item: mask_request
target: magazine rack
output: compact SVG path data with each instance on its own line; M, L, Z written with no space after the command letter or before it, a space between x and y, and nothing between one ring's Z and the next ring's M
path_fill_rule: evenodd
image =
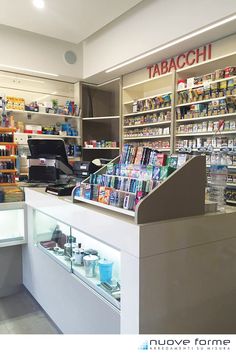
M125 209L103 204L98 202L75 196L75 189L72 195L73 197L73 202L82 202L94 205L100 208L104 208L114 212L127 215L133 218L136 224L140 224L178 218L187 217L204 214L205 210L205 191L206 173L205 156L194 156L185 163L168 177L160 184L156 187L136 205L135 211ZM98 174L103 174L106 170L106 166L103 167L95 173ZM118 157L111 161L114 163L118 162L120 157ZM83 183L89 183L89 178L83 181Z

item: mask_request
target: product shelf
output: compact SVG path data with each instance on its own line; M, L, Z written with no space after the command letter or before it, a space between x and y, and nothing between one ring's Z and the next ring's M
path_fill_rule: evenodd
M138 202L134 211L121 208L86 199L75 195L76 186L72 194L73 200L75 202L82 202L115 212L127 215L133 218L136 224L158 221L174 218L190 216L203 214L205 209L205 156L194 156L185 163L151 191L151 192ZM99 170L95 174L103 174L106 170L106 165ZM192 188L189 183L189 177L193 181L195 188ZM119 161L119 156L111 162L116 163ZM196 203L191 203L193 199ZM175 193L175 199L172 198ZM166 207L162 208L164 204Z
M136 125L123 126L124 129L136 128L150 126L155 126L166 125L171 124L171 121L160 121L162 122L148 123L147 123Z
M50 113L42 112L38 112L22 110L6 109L6 112L18 113L22 114L33 115L38 115L54 117L60 117L69 118L80 119L80 117L78 116L67 115L61 114ZM3 109L0 109L0 113L2 110Z
M231 113L223 114L208 116L203 116L192 118L180 119L176 120L176 123L182 123L194 121L199 121L210 120L220 118L226 118L235 117L236 119L236 111L235 113Z
M47 139L48 138L55 138L68 139L70 138L75 139L81 139L81 136L71 136L59 135L47 134L31 133L15 133L15 137L17 137L18 134L26 136L33 136L42 137Z
M86 120L90 121L97 120L114 119L118 119L121 117L119 116L105 116L103 117L88 117L82 118L82 120Z
M197 133L191 132L187 132L189 133L177 133L176 136L178 137L199 136L207 136L214 135L217 133L215 132L201 132ZM232 130L233 131L220 131L218 136L222 136L223 134L223 136L232 134L236 134L236 131Z
M88 147L83 147L83 149L90 150L118 150L121 148L117 147L99 147L101 148L97 147L90 148Z
M8 142L0 142L0 145L6 146L7 145L12 146L16 146L17 144L18 143Z
M9 159L13 160L16 160L17 156L12 155L10 156L0 156L0 160L11 160Z
M169 133L168 135L164 135L148 136L139 136L133 137L135 136L129 137L124 137L123 140L146 140L150 139L165 138L170 138L170 137Z
M16 173L17 171L17 169L0 169L0 173Z
M171 91L167 91L169 92L159 93L155 94L155 95L143 97L137 98L137 99L122 103L125 105L129 104L133 104L134 102L141 101L154 98L157 97L168 95L172 93Z
M135 216L135 212L131 210L128 210L121 208L116 207L109 205L104 204L99 202L86 199L82 197L74 196L74 200L78 201L85 202L88 204L100 207L101 208L107 209L113 211L117 211L122 214L128 215L133 217Z
M206 85L210 85L216 83L222 82L224 81L228 81L232 79L235 79L236 77L236 76L233 76L225 78L221 79L213 80L206 81L201 84L192 86L192 87L182 89L178 89L176 90L177 94L179 92L191 90L196 88L203 87Z
M228 95L226 96L219 97L215 98L212 98L204 100L194 101L186 103L181 104L177 104L176 107L180 107L193 105L197 104L206 103L214 101L226 99L228 97L235 97L236 95Z
M15 132L16 130L16 128L12 127L0 127L0 133Z
M11 186L17 186L17 183L0 183L0 188L1 186L3 187L6 186L4 187Z
M132 116L141 115L152 113L160 111L169 110L171 109L171 106L167 106L167 107L158 108L153 110L140 111L135 113L132 113L124 114L124 117L128 117Z

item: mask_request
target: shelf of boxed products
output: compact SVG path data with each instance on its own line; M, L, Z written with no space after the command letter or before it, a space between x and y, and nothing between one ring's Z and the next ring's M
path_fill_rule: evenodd
M121 117L119 116L106 116L102 117L86 117L81 119L84 120L89 120L87 121L100 120L118 119Z
M130 105L135 103L139 101L143 101L155 99L156 97L160 97L168 95L171 95L171 91L168 91L168 92L157 94L159 95L154 95L150 96L137 98L129 101L123 102L124 105Z
M171 121L169 120L167 121L162 121L150 123L139 124L129 125L124 125L123 128L126 129L136 128L150 126L158 126L171 124Z
M187 155L183 156L168 156L149 148L141 146L137 147L127 144L126 143L122 155L106 165L102 174L92 174L89 179L82 182L74 191L73 199L79 201L85 201L89 204L94 205L113 211L119 211L120 213L134 217L135 215L135 208L138 202L149 193L169 176L186 161Z
M9 155L11 156L0 156L0 160L16 160L17 156L13 155Z
M155 135L151 136L153 135L141 136L132 136L130 137L124 136L123 140L141 140L146 139L144 140L153 139L166 138L170 138L170 134L164 135L164 134L162 135Z
M82 118L80 116L76 116L63 114L50 113L42 112L39 111L39 112L23 110L11 109L6 109L5 111L7 112L23 114L31 115L35 115L48 116L58 118L58 117L71 118L78 119ZM0 109L0 112L2 112L2 109Z
M179 92L195 89L201 87L207 86L207 87L212 84L217 83L223 82L225 81L236 80L236 76L231 76L230 77L220 78L222 79L210 80L203 81L202 83L195 85L190 86L192 87L186 87L179 89L177 89L177 93Z
M193 132L181 133L176 133L176 136L179 137L197 136L207 136L216 135L216 131L212 132L196 132L198 133ZM236 130L228 131L222 130L224 131L220 131L220 134L216 137L224 136L232 134L236 134Z
M224 96L215 98L211 98L203 100L187 102L188 103L177 104L176 107L181 107L194 105L208 103L208 102L212 102L222 100L224 100L231 97L236 97L236 95L226 95L228 96Z
M124 114L124 117L134 116L142 114L147 114L156 112L161 111L167 110L171 110L171 106L166 106L168 107L163 107L149 110L143 111L139 111L132 113Z
M221 118L235 117L236 119L236 112L233 113L219 114L207 116L199 116L191 118L187 118L179 119L176 120L176 123L182 123L194 121L199 121L216 119Z
M119 150L119 147L83 147L83 149L88 150Z
M23 135L26 136L34 136L38 137L53 138L70 139L81 139L81 137L79 136L62 135L50 134L45 134L41 133L43 134L37 133L22 133L16 132L15 134L15 138L17 138L17 134Z

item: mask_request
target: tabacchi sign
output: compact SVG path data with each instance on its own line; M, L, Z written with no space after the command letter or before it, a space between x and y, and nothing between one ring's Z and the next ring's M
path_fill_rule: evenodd
M161 61L161 63L147 66L148 74L149 72L149 77L150 79L155 77L156 76L160 76L168 73L175 70L194 65L207 60L211 59L211 55L212 49L211 44L209 44L202 47L195 49L189 50L188 52L180 54L180 55Z

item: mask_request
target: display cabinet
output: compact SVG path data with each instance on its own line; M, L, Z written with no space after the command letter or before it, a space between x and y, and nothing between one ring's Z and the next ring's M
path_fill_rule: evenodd
M25 232L26 215L25 210L25 202L17 202L15 203L4 203L0 204L0 223L1 227L0 240L0 247L20 244L25 242L26 239Z
M114 248L111 247L62 222L37 210L34 210L34 241L36 246L43 252L68 271L78 277L83 282L119 309L120 307L120 252Z

